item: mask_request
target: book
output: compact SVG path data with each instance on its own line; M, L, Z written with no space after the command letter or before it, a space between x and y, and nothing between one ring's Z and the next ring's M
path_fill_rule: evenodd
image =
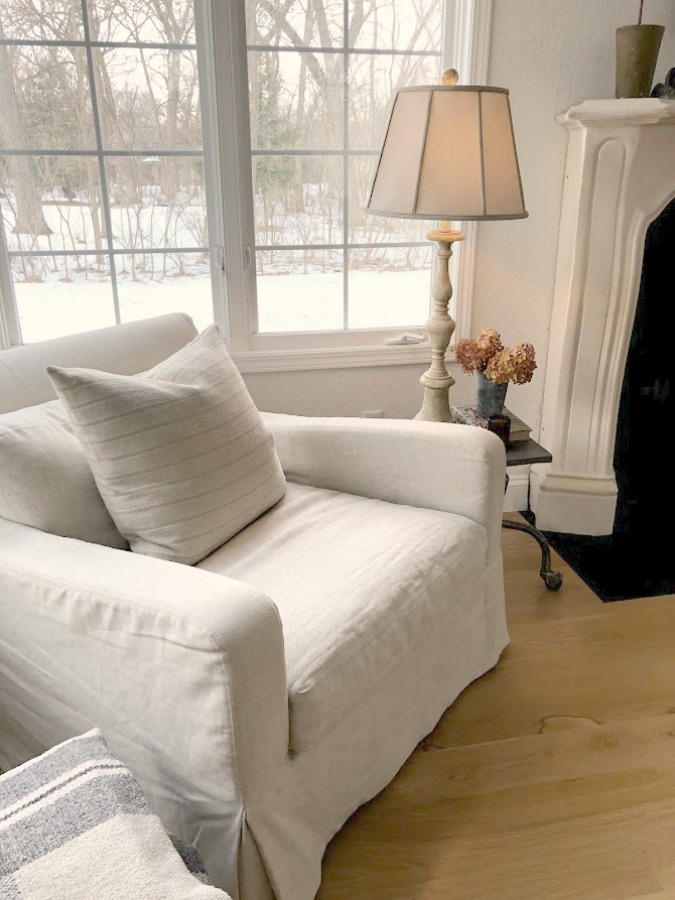
M476 415L476 408L472 406L452 406L453 421L463 424L468 424L484 428L488 428L488 419ZM510 443L515 443L528 440L530 436L531 428L522 420L511 412L506 408L504 408L504 414L510 418L511 422L509 439Z

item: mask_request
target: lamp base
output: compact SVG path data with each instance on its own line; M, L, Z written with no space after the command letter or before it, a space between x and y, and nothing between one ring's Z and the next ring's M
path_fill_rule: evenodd
M432 360L430 368L421 376L420 381L424 389L424 397L422 407L414 419L430 421L453 422L453 417L449 407L448 390L456 381L448 371L445 362L445 353L455 328L455 323L448 312L448 305L452 295L452 287L449 276L449 260L452 254L452 243L465 239L462 232L451 229L449 222L442 222L440 229L428 232L427 239L437 241L437 264L433 287L434 308L426 324L426 329L432 350Z
M445 422L453 422L454 420L449 405L448 395L449 389L456 381L450 376L450 383L444 386L434 387L424 384L424 396L421 410L413 417L417 420Z

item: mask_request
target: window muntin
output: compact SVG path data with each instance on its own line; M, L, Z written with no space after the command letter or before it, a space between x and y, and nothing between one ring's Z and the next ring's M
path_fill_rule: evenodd
M23 0L5 0L0 28L0 85L4 106L0 127L0 201L19 341L38 340L174 310L189 312L201 328L214 319L208 221L193 0L175 0L167 4L113 3L109 0L54 0L48 7Z

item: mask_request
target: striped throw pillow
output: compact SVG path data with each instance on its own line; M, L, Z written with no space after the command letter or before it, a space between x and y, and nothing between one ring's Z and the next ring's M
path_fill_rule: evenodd
M121 534L129 541L132 551L187 564L197 563L281 499L287 485L274 446L273 437L264 424L215 324L152 370L136 376L117 375L94 370L50 367L46 370L71 419L104 502Z
M0 776L0 897L15 900L132 900L168 900L230 900L229 895L207 883L198 854L191 844L189 854L167 835L158 816L151 810L141 789L131 772L109 750L99 729L94 729L60 744L32 760Z

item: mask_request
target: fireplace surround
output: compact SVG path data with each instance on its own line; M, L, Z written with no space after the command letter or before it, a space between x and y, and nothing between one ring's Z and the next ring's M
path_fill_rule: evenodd
M532 468L530 503L540 530L601 536L612 532L617 500L617 484L613 464L619 402L640 284L645 238L648 226L675 197L675 101L649 98L587 101L559 116L557 121L569 131L557 261L543 403L540 441L552 452L553 462Z

